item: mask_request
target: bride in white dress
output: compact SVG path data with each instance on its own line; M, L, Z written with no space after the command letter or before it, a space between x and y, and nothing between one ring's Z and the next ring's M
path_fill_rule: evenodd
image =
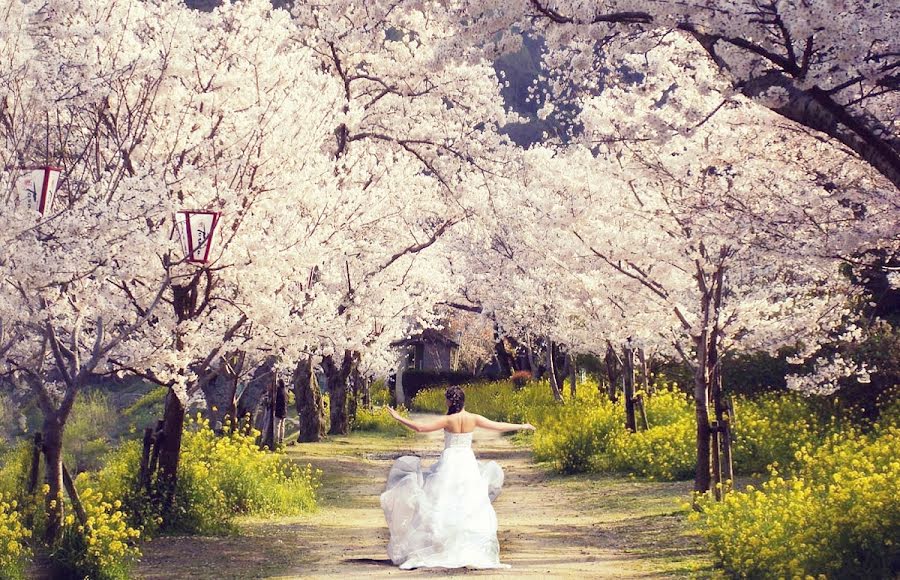
M389 473L386 490L380 497L390 533L388 554L394 564L406 569L429 567L452 568L505 568L509 566L500 563L496 514L491 503L500 492L503 481L503 471L496 462L478 462L471 448L472 434L476 427L499 432L534 429L533 425L496 422L464 410L464 393L459 386L450 386L446 392L448 414L433 422L418 423L402 417L394 409L388 409L395 419L416 432L445 431L445 447L438 461L430 467L422 469L419 457L405 456L396 460Z

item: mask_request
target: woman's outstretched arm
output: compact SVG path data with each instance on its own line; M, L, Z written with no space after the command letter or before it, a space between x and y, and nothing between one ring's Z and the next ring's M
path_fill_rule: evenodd
M525 430L535 430L535 427L529 423L519 424L492 421L480 415L475 415L476 421L476 426L485 429L499 432L503 432Z
M395 409L388 407L388 411L393 418L410 429L417 432L431 432L446 428L447 423L446 415L435 421L428 423L418 423L401 416Z

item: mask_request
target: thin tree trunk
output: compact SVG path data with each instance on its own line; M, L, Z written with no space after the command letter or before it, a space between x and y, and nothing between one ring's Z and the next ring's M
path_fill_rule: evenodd
M708 379L708 333L704 331L697 342L697 365L695 374L694 395L695 409L697 428L697 437L696 442L697 460L694 485L694 491L704 493L710 490L710 437L708 405L709 392Z
M531 374L534 379L540 379L542 375L541 366L537 362L532 345L530 337L527 341L525 346Z
M641 369L641 373L643 390L646 395L652 395L652 390L649 379L648 367L644 349L640 347L637 351Z
M623 348L623 380L623 392L625 403L626 427L632 433L636 432L635 400L634 381L635 383L634 360L634 351L630 345Z
M607 394L610 401L614 403L617 402L617 386L619 377L619 373L617 361L617 356L611 343L607 342L607 351L604 360L606 368L608 387Z
M362 383L362 378L358 369L358 355L354 354L354 360L353 367L348 380L349 386L348 415L348 419L351 425L356 418L358 406L359 406L363 388Z
M557 347L553 341L548 338L546 341L547 363L547 367L552 393L556 401L562 403L564 400L562 394L562 389L560 383L560 376L557 369L556 353Z
M570 387L570 397L573 402L576 398L577 364L575 358L572 354L567 354L568 360L567 364L568 364Z
M33 443L29 473L27 492L29 496L33 495L37 490L37 486L39 477L41 454L43 443L43 435L39 432L33 436Z
M711 438L711 486L716 500L721 502L723 489L722 488L721 465L720 448L719 425L717 421L713 421L710 426Z
M733 485L734 477L732 451L732 424L733 418L726 402L726 410L723 414L723 418L720 422L722 430L722 470L724 479L728 482L729 489Z
M230 423L231 430L237 430L240 419L238 412L237 402L238 396L237 392L238 388L239 378L243 370L244 363L246 359L246 352L241 351L233 353L226 368L226 372L223 374L222 379L227 381L227 408L224 416L226 422Z
M714 276L714 291L713 304L716 314L716 322L713 328L712 338L710 342L709 365L710 386L711 396L718 428L717 439L720 448L716 450L716 455L720 456L721 463L713 466L721 475L722 482L733 481L731 437L727 403L724 395L722 381L722 358L719 349L719 344L721 336L718 321L718 313L721 307L722 295L724 280L724 267L720 267ZM722 489L722 494L727 490Z
M371 388L372 382L371 378L367 377L362 380L362 404L365 409L372 409L371 400Z
M405 361L401 361L395 373L395 384L393 392L394 394L394 402L396 406L405 406L407 402L406 399L403 382L403 378L405 371Z
M68 494L74 511L78 519L79 523L83 526L87 526L87 516L71 475L65 465L62 463L62 473L64 486Z

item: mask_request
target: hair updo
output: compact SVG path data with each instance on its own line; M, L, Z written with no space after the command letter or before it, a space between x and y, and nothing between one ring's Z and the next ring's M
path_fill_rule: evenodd
M448 405L448 415L459 413L464 408L465 396L462 388L456 385L447 387L445 395Z

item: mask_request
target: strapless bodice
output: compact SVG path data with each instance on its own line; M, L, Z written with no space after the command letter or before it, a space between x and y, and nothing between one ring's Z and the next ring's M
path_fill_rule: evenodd
M445 430L445 449L452 448L471 448L473 432L463 433L452 433Z

